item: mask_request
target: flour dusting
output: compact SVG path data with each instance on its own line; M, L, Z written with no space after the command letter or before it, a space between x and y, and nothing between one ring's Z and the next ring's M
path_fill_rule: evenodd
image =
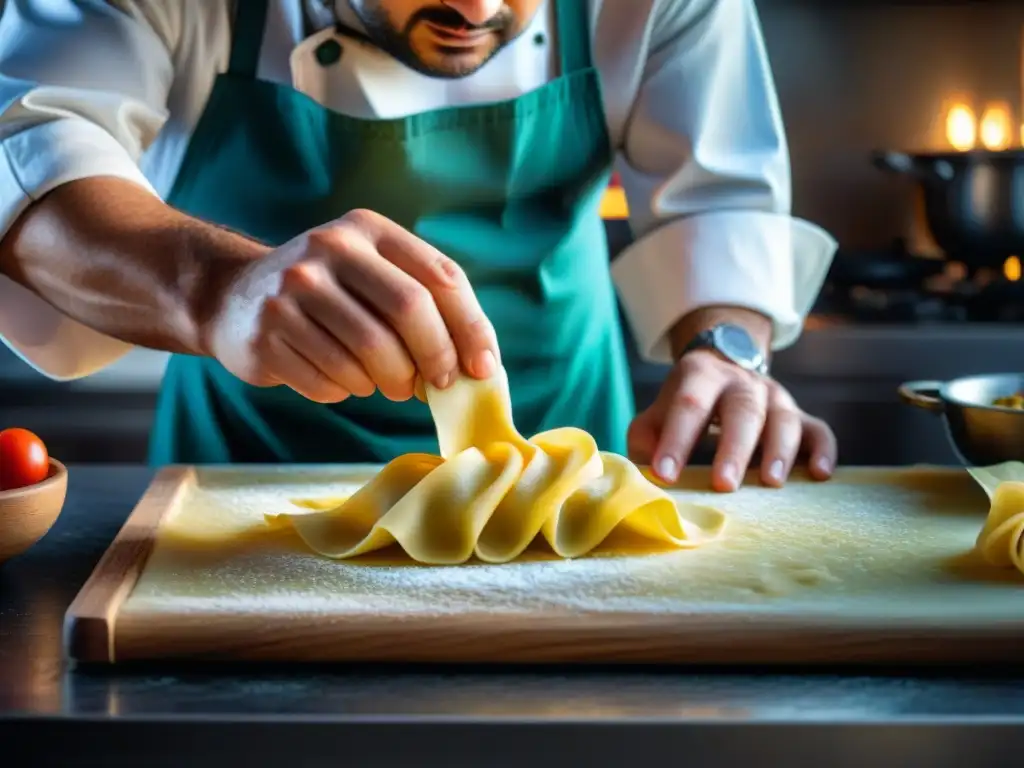
M897 485L891 475L848 469L826 484L797 479L782 490L748 486L728 496L706 491L706 475L694 470L697 490L669 490L676 498L722 509L730 516L723 539L696 549L642 554L605 551L575 560L558 560L541 546L511 564L475 564L447 567L415 565L399 551L352 561L333 561L310 553L292 531L264 525L264 515L291 510L290 498L347 497L371 477L376 467L324 468L202 469L196 486L162 528L157 546L124 612L284 614L441 614L477 612L609 611L659 613L798 610L825 613L837 611L913 615L949 614L949 600L963 600L962 617L1006 612L1008 601L1024 612L1024 584L1010 580L984 585L963 576L955 564L970 551L987 509L985 499L968 476L909 472Z

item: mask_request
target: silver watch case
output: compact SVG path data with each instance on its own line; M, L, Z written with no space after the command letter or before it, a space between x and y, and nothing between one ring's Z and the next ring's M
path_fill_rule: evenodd
M744 369L765 376L768 370L767 356L759 347L751 335L741 326L728 323L722 323L699 333L683 351L684 355L697 349L711 349L727 360Z

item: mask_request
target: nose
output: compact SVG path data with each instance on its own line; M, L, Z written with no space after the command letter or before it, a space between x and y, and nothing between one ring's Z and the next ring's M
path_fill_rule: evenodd
M471 25L479 25L483 24L495 16L501 8L503 0L443 0L444 4L457 12Z

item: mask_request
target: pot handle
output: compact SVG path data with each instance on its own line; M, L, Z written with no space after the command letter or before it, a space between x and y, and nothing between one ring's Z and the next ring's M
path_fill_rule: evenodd
M898 395L904 403L936 413L944 412L944 403L939 394L944 382L934 380L906 381L898 388Z
M903 152L875 150L872 154L872 162L875 167L885 171L906 175L920 181L951 181L955 174L952 164L943 159L925 160Z

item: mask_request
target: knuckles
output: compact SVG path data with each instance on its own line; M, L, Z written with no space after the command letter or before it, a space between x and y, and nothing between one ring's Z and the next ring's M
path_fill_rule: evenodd
M277 327L287 318L291 311L287 299L281 296L271 296L265 300L261 317L263 323L262 328L267 331Z
M406 324L420 320L425 307L432 302L432 298L426 288L414 281L405 281L393 289L389 301L390 305L390 312L396 321Z
M496 334L493 327L488 319L484 315L479 315L465 325L465 337L469 343L478 346L482 348L487 347L496 342Z
M741 412L762 417L767 413L766 388L752 382L733 385L728 392L728 401L731 407Z
M326 345L319 355L318 365L322 366L327 371L335 376L341 376L350 367L351 363L346 353L341 349L335 345Z
M452 346L447 345L439 349L424 354L418 362L423 375L430 379L455 371L458 367L458 355Z
M350 210L339 219L340 223L347 224L364 231L377 227L383 218L380 214L368 209L359 208Z
M262 329L254 338L252 344L253 350L258 354L258 359L262 361L261 368L266 368L266 361L270 359L275 353L275 345L276 347L275 335L272 329Z
M282 292L290 294L309 294L319 289L323 282L322 267L318 264L307 261L301 261L287 267L282 271L281 278Z
M443 254L438 254L435 264L435 270L442 275L449 281L458 286L468 283L468 279L462 267L455 261L449 257Z
M386 350L387 340L384 335L368 325L360 324L354 324L350 329L352 351L361 359L366 360L380 356Z
M709 398L702 396L691 390L677 390L673 395L671 402L673 407L680 410L689 411L709 411L713 408L714 404Z
M311 231L306 236L306 245L308 253L320 256L329 255L333 256L344 255L348 252L362 245L366 240L360 227L354 223L343 221Z

